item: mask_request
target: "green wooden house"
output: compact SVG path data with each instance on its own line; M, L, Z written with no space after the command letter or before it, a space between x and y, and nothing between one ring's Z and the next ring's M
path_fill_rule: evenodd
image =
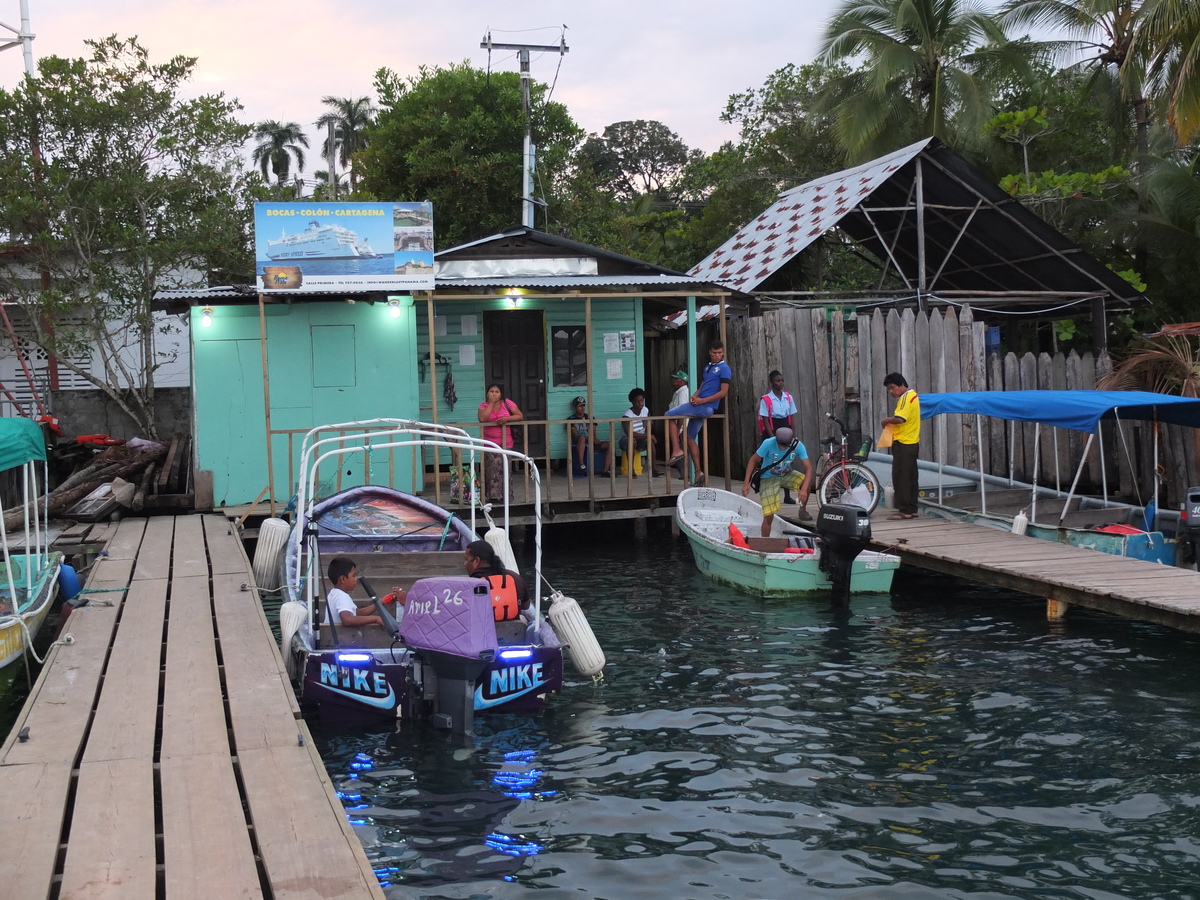
M574 397L585 396L594 419L618 420L628 406L628 391L648 382L648 344L658 337L652 324L701 303L724 302L726 292L681 273L524 227L439 252L435 291L415 295L353 294L258 295L252 288L160 293L160 301L190 303L195 461L199 506L209 479L215 506L246 504L265 492L278 506L293 494L303 433L320 425L376 418L405 418L478 428L477 413L488 383L500 383L526 415L519 446L548 467L566 458L566 420ZM435 461L395 453L345 465L337 475L341 488L380 477L384 466L397 488L422 488ZM659 413L667 398L650 397L651 411ZM688 359L695 367L694 321Z

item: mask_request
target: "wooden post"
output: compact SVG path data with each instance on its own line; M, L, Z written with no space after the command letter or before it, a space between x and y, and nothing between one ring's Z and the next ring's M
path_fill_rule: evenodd
M731 426L732 422L730 398L727 396L724 403L723 440L723 453L725 473L725 490L729 492L732 488L731 481L731 473L733 468L731 460ZM720 338L723 345L727 342L726 294L722 293L719 296L719 326ZM709 462L706 457L705 462L705 475L709 475Z
M438 424L437 385L435 358L435 335L433 291L427 292L427 326L429 349L428 367L432 406L432 422ZM433 462L434 502L438 507L442 505L440 494L440 461L438 452L435 448ZM424 449L411 448L415 459L419 455L422 459L422 464L419 468L421 491L425 489ZM472 472L467 473L470 488L474 489Z
M1047 619L1051 622L1060 622L1065 621L1069 608L1069 604L1065 601L1051 599L1047 599Z
M594 352L595 344L592 317L592 297L588 295L585 299L585 332L588 344L587 361L587 387L588 415L594 418L593 392L594 370ZM594 449L592 445L596 435L589 425L588 434L588 445L585 452L585 459L589 462L587 469L589 510L595 512ZM572 462L570 429L568 427L568 464ZM611 457L606 461L611 465ZM610 444L610 457L613 449Z
M266 439L266 451L268 470L268 486L270 498L271 517L276 517L276 495L274 487L274 479L272 447L271 407L269 397L268 357L265 318L265 305L263 293L259 292L260 341L261 345L263 376L264 408L264 416Z

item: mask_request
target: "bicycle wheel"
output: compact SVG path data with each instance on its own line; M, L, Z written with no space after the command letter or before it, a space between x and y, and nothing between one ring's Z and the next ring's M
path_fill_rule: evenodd
M862 507L869 513L875 510L882 498L882 486L874 472L864 465L856 463L839 463L828 470L821 479L817 491L819 505L844 504Z

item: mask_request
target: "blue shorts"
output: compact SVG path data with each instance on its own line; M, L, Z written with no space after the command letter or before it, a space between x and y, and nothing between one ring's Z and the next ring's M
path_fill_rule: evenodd
M705 405L695 405L688 402L668 410L665 415L669 417L688 417L687 436L690 440L695 440L703 426L703 419L712 416L715 410L715 406Z

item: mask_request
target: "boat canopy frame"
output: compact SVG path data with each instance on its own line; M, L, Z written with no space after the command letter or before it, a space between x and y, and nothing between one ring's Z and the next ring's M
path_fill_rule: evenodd
M309 522L316 503L317 472L321 463L329 459L342 459L353 454L407 447L425 447L463 451L469 455L470 472L474 470L476 454L491 454L526 463L534 491L535 569L534 606L536 617L541 617L542 510L539 472L533 459L524 454L471 435L461 428L414 420L392 419L374 419L321 426L308 431L302 442L296 509L303 522ZM319 599L316 590L319 574L314 572L316 537L312 538L313 543L304 554L303 529L294 528L296 571L287 573L296 592L303 586L310 621ZM476 502L473 493L470 508L470 531L477 535L477 508L492 526L490 503L482 506ZM510 466L504 466L504 531L510 528ZM334 436L318 439L318 433L333 430L342 432ZM326 449L331 444L343 445Z
M23 531L26 562L23 573L27 598L32 600L37 577L50 558L48 526L48 512L44 517L37 502L42 493L48 494L49 474L45 441L41 427L31 419L23 418L0 419L0 470L21 469L23 513ZM17 595L17 581L14 577L7 530L5 526L3 503L0 499L0 545L4 567L6 587L12 599L12 615L0 617L0 625L7 624L7 619L15 619L25 625ZM37 470L41 462L43 492L39 491ZM27 637L27 645L33 644Z
M1200 399L1142 391L1025 390L935 393L920 395L922 420L948 414L975 415L977 435L981 434L981 417L985 415L1011 422L1031 422L1035 424L1030 521L1036 522L1041 427L1045 424L1054 427L1056 487L1061 495L1061 480L1058 469L1058 427L1086 433L1088 437L1059 516L1058 525L1062 525L1094 440L1102 434L1102 422L1149 421L1153 423L1153 505L1157 513L1160 489L1159 462L1159 424L1164 423L1200 428ZM1109 501L1103 442L1098 441L1103 498L1105 506ZM1014 484L1015 429L1009 428L1009 484ZM981 452L979 462L981 512L986 515L986 480ZM941 479L945 440L939 440L939 504L943 500ZM1130 455L1123 430L1117 428L1126 456ZM1146 521L1148 531L1153 531L1153 522Z

